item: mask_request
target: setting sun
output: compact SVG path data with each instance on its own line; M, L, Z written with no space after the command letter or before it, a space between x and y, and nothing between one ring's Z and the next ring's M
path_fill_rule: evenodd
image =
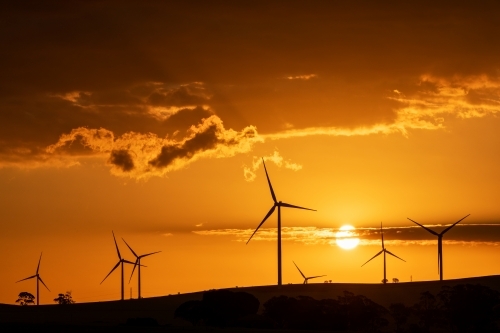
M359 239L354 231L355 229L353 226L349 225L343 225L336 234L336 244L343 249L348 250L350 250L356 247L359 243Z

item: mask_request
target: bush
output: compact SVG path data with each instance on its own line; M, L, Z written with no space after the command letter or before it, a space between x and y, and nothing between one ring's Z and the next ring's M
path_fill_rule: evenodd
M16 303L18 303L22 306L24 306L33 305L34 303L35 296L28 292L20 292L16 301Z
M175 316L186 320L195 325L204 325L220 327L235 327L244 322L239 319L251 315L256 315L260 304L257 298L250 294L245 292L233 292L226 290L217 290L205 292L201 301L189 301L182 304L175 310Z
M381 328L388 325L388 321L383 316L387 313L386 309L365 297L360 295L355 295L348 292L344 292L344 296L340 297L336 300L332 299L316 300L310 297L304 296L300 296L296 298L284 296L273 297L264 304L264 310L263 315L273 321L275 328L292 329L333 330L352 330L377 331Z
M62 305L70 304L74 304L75 302L72 298L71 291L67 291L64 295L63 293L58 294L58 297L54 299L55 302Z
M444 287L438 295L442 303L443 312L451 329L461 332L491 332L496 331L496 325L495 321L498 316L494 308L500 303L500 297L498 292L482 285L463 284L452 287Z

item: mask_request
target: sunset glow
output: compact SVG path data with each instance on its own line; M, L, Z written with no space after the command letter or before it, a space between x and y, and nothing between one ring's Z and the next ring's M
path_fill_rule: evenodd
M148 297L236 286L272 285L277 283L278 209L274 210L247 245L248 240L277 200L311 210L280 206L283 284L303 282L295 264L306 274L325 275L333 282L381 283L381 257L360 268L362 264L381 250L380 224L383 220L385 246L407 262L389 256L387 275L402 282L437 280L438 239L410 219L438 233L470 213L441 239L445 279L500 274L500 45L499 2L472 3L438 2L427 5L405 2L269 1L233 2L112 0L22 4L13 0L0 4L2 47L0 61L0 303L13 304L21 291L35 292L35 280L17 281L34 274L41 254L40 276L50 290L40 288L40 304L53 304L57 294L71 290L76 302L115 300L121 297L119 268L101 282L118 261L117 246L123 259L134 262L137 255L161 251L144 259L141 269L141 296ZM130 264L124 266L125 298L138 297L138 277ZM274 194L270 190L263 163L269 174Z
M359 242L359 238L356 237L357 235L354 230L356 229L353 226L349 225L343 225L335 235L336 237L336 244L343 249L348 250L350 250L358 246Z

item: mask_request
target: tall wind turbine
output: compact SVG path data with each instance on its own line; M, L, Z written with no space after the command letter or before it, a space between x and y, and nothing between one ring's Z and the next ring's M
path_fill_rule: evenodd
M271 194L274 204L262 221L258 226L247 242L246 245L250 241L257 231L263 224L273 213L277 206L278 210L278 228L277 226L278 237L277 241L278 245L277 253L278 259L278 286L282 286L282 266L281 243L281 207L295 208L300 209L315 211L317 210L302 207L293 205L279 201L278 202L269 178L265 164L264 159L262 159L264 167Z
M141 258L154 254L159 253L162 251L158 251L151 253L145 254L138 256L123 238L122 239L134 255L136 257L136 261L134 265L134 266L130 279L130 281L132 277L135 270L136 266L138 266L138 297L140 300L141 296L141 268L140 270L141 265L140 262Z
M36 274L32 276L28 277L18 281L16 281L16 283L22 281L30 279L35 278L37 279L36 290L36 295L37 305L39 305L39 281L50 291L41 278L39 274L39 269L42 255L43 251L40 256L38 265L36 270Z
M327 276L325 275L317 276L307 277L303 274L299 267L298 267L294 261L293 262L294 264L304 279L303 285L304 284L308 284L308 280L310 279L322 277Z
M382 227L382 222L381 225L381 230L382 250L366 262L360 267L362 267L370 261L378 256L383 253L384 255L384 277L383 281L384 285L387 281L386 276L386 253L395 257L405 262L407 262L406 261L387 250L384 245L384 239Z
M101 284L105 281L108 276L121 264L121 300L124 300L124 263L133 264L135 264L134 263L122 258L115 238L114 232L112 230L114 240L119 260L118 262L108 274L101 282Z
M469 216L470 214L466 215L466 216L454 223L452 225L445 229L440 233L438 233L428 228L413 220L409 218L408 219L416 224L420 226L432 234L438 237L438 273L442 282L443 278L443 258L442 239L444 235L444 234L457 224Z

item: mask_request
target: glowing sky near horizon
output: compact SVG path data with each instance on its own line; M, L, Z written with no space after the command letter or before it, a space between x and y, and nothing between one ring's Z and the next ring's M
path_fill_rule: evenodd
M163 251L143 260L147 267L141 271L143 296L151 296L224 287L276 284L276 216L272 215L247 246L246 241L273 204L260 159L264 157L277 199L318 211L283 210L283 283L302 283L292 260L307 274L325 274L334 282L380 282L383 268L378 262L359 267L380 248L379 226L383 221L385 245L407 261L388 260L388 278L398 277L400 281L437 279L437 239L406 219L408 217L438 231L468 214L472 214L444 236L444 277L455 278L499 273L500 209L498 203L500 183L500 29L497 16L500 5L493 0L471 5L451 2L420 4L263 1L241 2L112 1L96 2L33 2L28 6L14 2L0 3L0 71L0 262L0 303L13 303L20 291L36 292L34 282L18 280L34 274L39 256L43 252L40 274L52 293L41 289L41 303L52 303L57 294L71 289L76 302L119 299L119 274L115 273L98 285L117 261L111 230L115 232L120 250L129 261L133 258L121 237L139 253ZM354 226L359 244L347 252L336 245L336 234L344 224ZM136 276L124 293L137 295ZM127 281L132 269L126 268Z

